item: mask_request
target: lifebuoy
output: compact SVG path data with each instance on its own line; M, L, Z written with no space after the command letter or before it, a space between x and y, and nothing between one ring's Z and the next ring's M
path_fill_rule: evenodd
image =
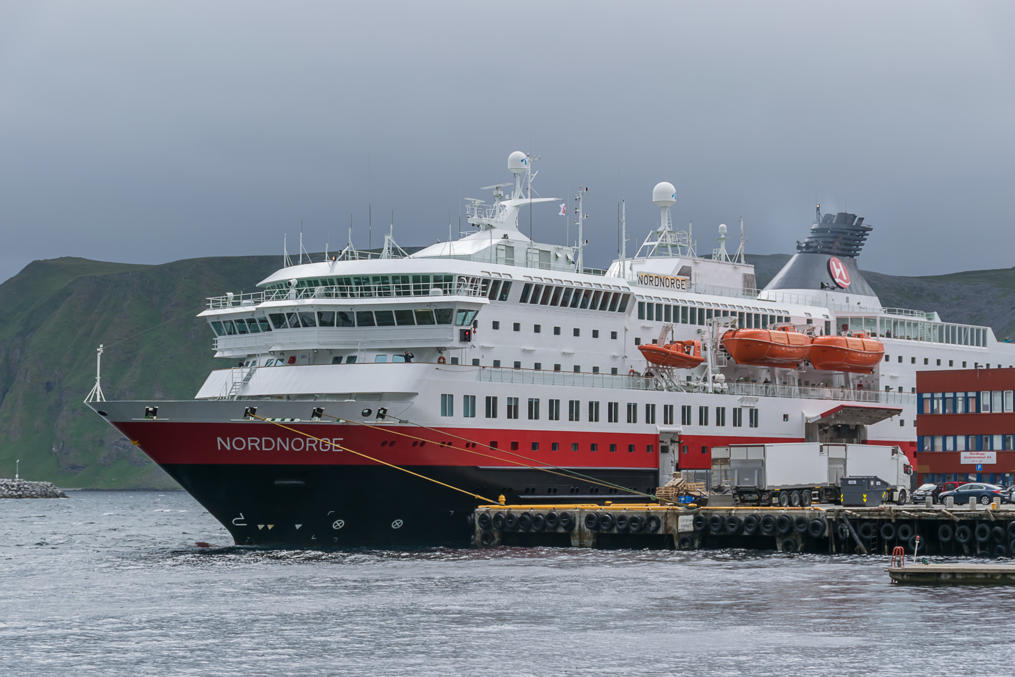
M632 367L629 371L629 375L635 375L638 373Z
M439 355L437 359L437 363L440 364L446 364L446 359L443 355Z

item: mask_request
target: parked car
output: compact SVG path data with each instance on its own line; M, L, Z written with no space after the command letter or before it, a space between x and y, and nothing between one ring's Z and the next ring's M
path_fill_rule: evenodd
M998 497L1003 503L1006 499L1003 490L1000 486L991 484L975 483L966 483L951 491L946 491L939 494L938 499L943 502L949 496L953 497L956 504L967 504L971 498L975 498L979 503L986 505Z
M969 483L965 481L946 481L939 484L939 494L943 492L952 491L963 485Z
M941 492L939 485L932 483L926 483L919 486L912 494L912 503L924 503L925 499L929 496L934 503Z
M1015 503L1015 485L1013 485L1003 490L1003 494L1005 499L1008 503Z

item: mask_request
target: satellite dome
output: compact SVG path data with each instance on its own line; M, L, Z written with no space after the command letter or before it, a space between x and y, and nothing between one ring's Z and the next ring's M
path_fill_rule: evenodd
M672 206L676 201L675 187L672 183L664 181L655 185L652 192L652 200L655 205L660 207L667 206Z
M523 173L528 168L528 160L526 154L521 151L513 151L508 158L508 167L509 171L515 174Z
M719 235L724 236L727 234L727 228L726 224L719 224L718 229Z

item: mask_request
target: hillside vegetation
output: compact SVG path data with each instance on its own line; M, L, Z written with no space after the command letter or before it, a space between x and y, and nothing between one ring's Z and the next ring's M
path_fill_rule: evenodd
M22 475L27 479L48 480L64 487L114 488L169 487L176 486L162 471L81 404L94 382L95 347L102 343L108 348L103 357L103 388L109 399L191 398L215 363L210 351L211 333L204 322L195 318L207 296L250 289L279 266L278 256L194 258L160 265L117 264L69 257L35 262L0 286L0 477L14 475L14 459L20 458ZM1001 338L1015 334L1015 268L914 278L865 273L887 306L937 309L944 320L990 325ZM782 255L748 257L757 267L759 285L766 284L788 258Z

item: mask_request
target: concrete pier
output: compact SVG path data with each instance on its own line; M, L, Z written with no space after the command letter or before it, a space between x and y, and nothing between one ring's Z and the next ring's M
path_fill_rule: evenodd
M1007 557L1015 555L1015 506L966 506L959 508L919 505L867 507L813 506L804 508L730 507L690 508L652 504L482 506L475 513L475 543L481 546L506 545L551 545L585 547L654 547L687 550L737 547L786 552L808 552L888 555L899 545L911 556L919 538L919 554Z

